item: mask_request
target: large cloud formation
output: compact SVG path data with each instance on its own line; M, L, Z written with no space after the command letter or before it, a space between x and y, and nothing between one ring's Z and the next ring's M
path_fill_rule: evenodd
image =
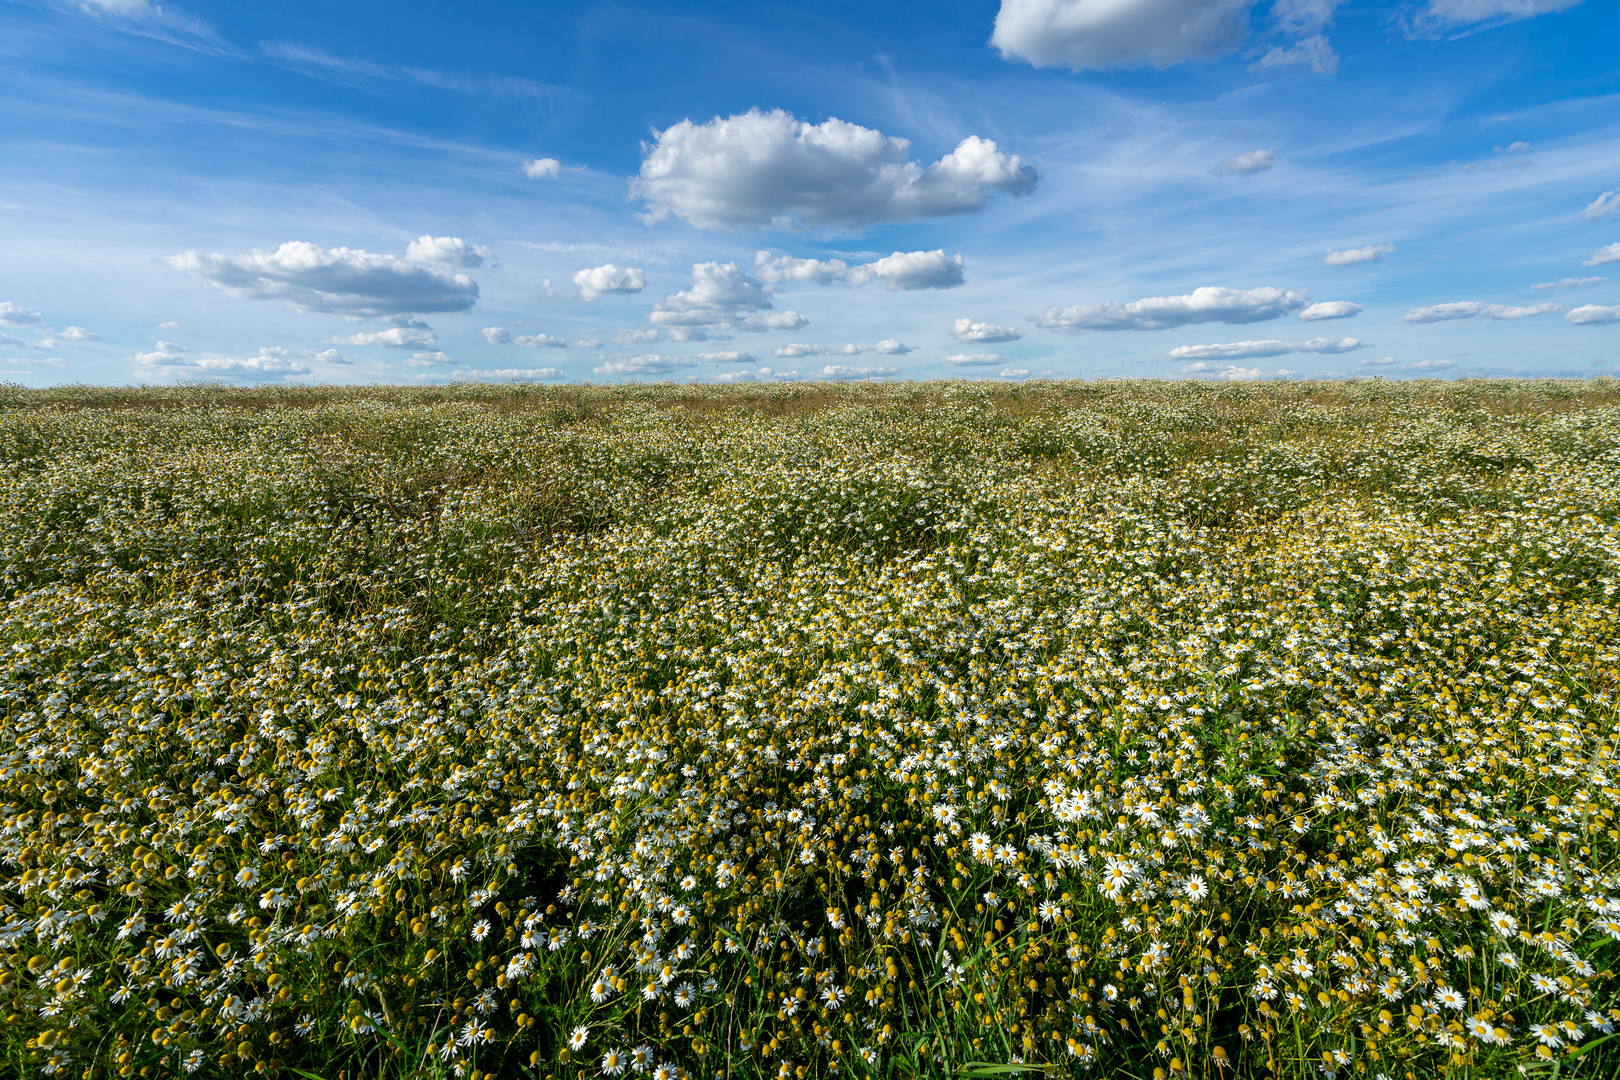
M645 272L639 267L621 267L610 263L579 270L572 277L573 282L579 287L581 300L591 301L608 294L631 294L639 292L645 287Z
M1018 156L1002 152L992 140L969 135L953 152L926 166L910 159L910 141L834 118L815 125L782 110L756 110L699 124L686 119L656 134L631 185L632 194L646 202L648 222L674 217L703 229L730 230L772 226L783 228L828 227L849 229L870 224L969 213L983 208L995 190L1022 196L1037 186L1037 173Z
M990 41L1006 59L1023 60L1037 67L1066 67L1076 71L1149 66L1162 68L1186 61L1214 59L1240 46L1247 34L1249 11L1255 0L1003 0Z
M838 282L859 287L877 279L883 280L890 290L945 289L964 284L964 261L961 255L947 255L941 248L930 251L896 252L872 262L851 266L843 260L800 259L789 256L773 256L767 251L756 252L755 275L766 283L806 282L824 285Z
M475 306L480 287L468 276L395 256L342 247L325 249L311 242L286 242L274 251L256 250L246 255L202 254L193 250L167 259L172 267L198 276L233 296L255 299L278 299L301 311L327 312L362 317L383 317L421 313L466 311Z
M1043 328L1076 331L1083 329L1100 330L1155 330L1206 322L1241 324L1270 320L1304 309L1309 301L1303 291L1263 287L1245 290L1207 286L1184 295L1151 297L1131 302L1113 301L1095 305L1062 308L1050 307L1032 320Z

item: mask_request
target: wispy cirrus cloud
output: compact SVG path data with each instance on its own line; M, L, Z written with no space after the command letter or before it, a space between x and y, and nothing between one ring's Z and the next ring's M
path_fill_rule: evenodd
M1462 301L1410 309L1403 317L1403 321L1409 323L1426 323L1461 320L1504 321L1557 313L1565 311L1561 305L1551 302L1527 306L1513 306L1472 301Z

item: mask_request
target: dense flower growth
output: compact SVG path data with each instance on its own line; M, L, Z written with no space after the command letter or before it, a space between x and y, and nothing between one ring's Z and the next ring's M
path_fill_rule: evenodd
M0 393L0 1061L9 1075L146 1076L756 1077L970 1075L1022 1063L1067 1076L1508 1076L1552 1062L1575 1076L1615 1069L1620 905L1616 697L1620 676L1620 391L1598 383L953 385L848 388L42 392Z

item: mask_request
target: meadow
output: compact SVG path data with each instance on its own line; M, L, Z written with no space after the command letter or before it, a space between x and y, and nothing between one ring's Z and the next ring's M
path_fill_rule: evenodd
M642 1078L1005 1077L1598 1077L1620 1073L1620 763L1620 383L1606 380L1233 384L1148 382L721 387L0 389L0 1072L16 1077Z

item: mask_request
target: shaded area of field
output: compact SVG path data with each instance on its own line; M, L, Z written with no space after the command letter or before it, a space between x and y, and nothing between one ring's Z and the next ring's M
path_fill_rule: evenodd
M63 1075L586 1076L963 1075L1021 1063L1068 1075L1518 1075L1519 1065L1593 1077L1614 1070L1620 895L1614 700L1620 675L1620 383L1596 382L903 385L757 388L0 388L0 807L0 1057L11 1071Z

